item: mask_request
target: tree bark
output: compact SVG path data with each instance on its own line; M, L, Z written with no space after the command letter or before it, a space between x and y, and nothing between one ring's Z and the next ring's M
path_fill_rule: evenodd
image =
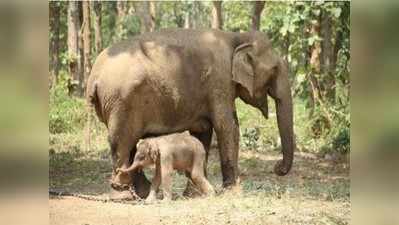
M61 8L58 2L49 2L49 16L50 32L51 34L49 50L50 56L50 75L51 85L52 85L56 83L58 79L59 68L59 64L60 34L59 36L60 30L60 12Z
M223 25L222 10L222 1L213 1L212 16L212 18L211 27L215 29L222 29Z
M265 5L265 1L255 1L254 3L253 1L253 5L252 22L252 30L259 30L260 28L261 14L263 10Z
M90 25L90 2L88 1L84 1L82 2L83 16L83 42L84 62L84 86L85 88L91 69L91 60L90 62L91 51L90 34L91 36Z
M190 16L190 12L188 11L185 12L184 27L186 29L188 29L192 27L191 17Z
M68 4L68 47L69 71L71 78L68 86L69 94L77 95L81 95L81 84L82 70L80 62L81 58L80 50L79 45L79 32L80 24L79 7L79 3L71 0Z
M144 2L133 2L135 10L137 13L140 19L141 27L141 33L150 32L154 31L155 29L155 3L153 2L146 1Z
M316 98L317 92L320 92L320 87L318 86L317 77L315 76L319 76L320 72L320 61L321 45L320 41L317 40L316 39L310 48L310 67L309 80L311 88L309 89L310 93L310 106L311 108L309 116L312 117L314 112L316 102ZM320 24L319 19L315 19L310 25L310 37L320 36Z
M149 2L149 7L150 23L150 29L149 29L151 32L155 30L156 23L155 18L156 20L156 6L154 1L149 1L148 4Z
M126 16L127 12L127 2L125 1L117 1L116 4L116 12L117 14L116 19L116 23L115 34L113 38L113 41L116 42L121 40L125 38L124 24L124 20Z
M181 4L177 2L173 2L173 14L175 18L175 22L177 26L178 27L183 28L184 26L184 20L182 16L180 14L179 16L178 9L178 4Z
M92 5L91 5L94 16L94 24L93 22L94 27L95 47L95 51L96 55L100 53L102 49L102 41L101 24L102 20L101 9L101 2L97 1L92 1Z
M321 63L322 67L323 79L322 79L324 95L328 101L335 102L335 79L334 68L335 70L334 50L332 40L332 19L330 14L324 9L321 16L321 31L320 29L322 39L323 39L321 47Z

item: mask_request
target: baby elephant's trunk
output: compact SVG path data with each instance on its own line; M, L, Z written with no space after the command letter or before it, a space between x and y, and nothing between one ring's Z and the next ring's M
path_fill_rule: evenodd
M118 171L122 173L129 173L133 172L138 168L137 164L133 163L130 167L126 169L118 168L117 171L118 173Z

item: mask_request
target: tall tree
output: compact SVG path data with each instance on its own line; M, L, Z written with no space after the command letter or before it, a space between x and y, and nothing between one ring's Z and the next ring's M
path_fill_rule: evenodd
M213 1L212 14L212 18L211 27L215 29L222 29L223 25L222 10L222 1Z
M81 57L79 45L79 33L80 25L79 6L79 2L73 1L68 2L68 50L69 68L69 72L71 76L70 82L68 86L69 92L70 94L79 95L82 93L81 87L82 75L82 70L80 61Z
M90 59L91 53L91 42L90 37L91 33L90 28L91 23L90 20L90 2L88 1L83 1L82 3L83 21L82 25L83 33L83 45L84 67L84 87L86 87L88 78L91 70L91 63ZM90 115L91 109L89 105L88 104L86 109L87 115L87 117L85 133L85 147L87 151L90 151L90 119L91 121Z
M253 2L252 19L252 30L259 30L260 28L261 14L263 10L265 5L265 1L255 1Z
M311 108L309 116L312 117L313 115L317 97L319 93L317 93L320 89L317 84L318 84L317 80L316 75L318 76L320 73L320 61L321 45L319 40L316 38L320 36L320 26L319 19L315 19L311 21L310 26L310 30L309 35L312 41L313 40L314 40L311 46L310 47L310 54L309 67L310 65L309 81L310 87L309 85L310 95L310 104Z
M135 10L138 15L140 19L141 27L141 33L150 32L154 31L155 29L155 6L154 2L144 1L142 2L133 2Z
M92 1L91 9L92 9L94 16L94 24L93 22L94 29L95 47L95 52L97 56L102 49L102 41L101 24L102 18L101 11L102 7L101 6L101 2L97 1Z
M320 12L313 21L312 20L310 32L310 36L314 41L311 47L311 52L310 65L311 69L309 74L311 79L309 79L311 88L311 105L312 107L309 115L313 116L314 111L315 107L315 104L319 104L320 108L323 112L324 122L321 120L319 121L327 124L325 125L329 127L331 126L331 117L325 105L324 101L325 101L323 93L323 86L322 79L319 79L322 71L322 63L321 65L322 59L322 44L320 40L321 34L321 22L322 18ZM313 134L319 134L321 127L321 123L316 123L313 127ZM319 7L316 8L320 9Z
M325 97L330 101L334 102L335 96L335 76L333 72L335 68L334 51L334 47L332 41L332 34L333 36L332 29L333 21L331 15L323 8L321 12L321 31L320 29L322 39L321 52L321 71L323 74L322 80L323 86L323 92Z
M173 2L173 10L174 20L178 28L179 26L180 28L184 27L184 19L181 13L179 12L181 11L180 8L180 3L178 2Z
M114 42L122 39L125 37L126 33L124 25L125 18L127 14L128 5L126 1L117 1L116 4L116 23L115 34L113 38Z
M90 22L90 2L88 1L83 1L82 3L83 17L83 40L84 70L84 86L86 85L88 77L90 73L91 69L91 63L90 59L91 55L91 43L90 37L91 33L90 28L91 23Z
M199 1L195 1L193 2L189 2L184 6L186 6L185 15L184 28L192 28L194 29L199 27L200 25L200 8L201 6Z
M148 2L149 4L149 10L150 20L151 18L150 23L150 31L154 31L155 30L156 22L155 23L156 19L156 5L154 1L150 1Z
M50 78L53 82L52 83L56 82L58 78L59 68L59 55L60 45L59 47L60 39L60 15L61 7L59 2L49 2L49 11L50 37L50 43L49 47L50 59Z

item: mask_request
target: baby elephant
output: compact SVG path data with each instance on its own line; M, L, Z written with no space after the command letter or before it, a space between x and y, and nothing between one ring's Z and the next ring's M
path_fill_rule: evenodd
M152 137L140 140L137 144L137 151L135 155L133 164L128 169L119 169L120 172L127 173L140 169L146 168L154 164L156 169L152 182L150 193L146 200L148 202L153 202L156 198L156 194L160 185L162 185L164 200L171 200L171 176L174 169L185 173L199 189L204 195L214 194L214 190L211 184L209 183L204 174L204 169L206 154L205 150L201 142L190 134L187 130L186 132L178 133L156 137Z

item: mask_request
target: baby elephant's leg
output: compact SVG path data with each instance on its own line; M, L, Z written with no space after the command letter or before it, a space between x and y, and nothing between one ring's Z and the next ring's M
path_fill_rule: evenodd
M195 172L193 172L191 177L195 185L200 189L203 194L207 195L211 195L215 194L214 188L213 187L205 177L202 172L199 173ZM199 174L201 173L203 174Z
M195 185L200 189L203 194L208 195L213 195L215 192L213 187L206 178L204 173L203 164L204 166L204 162L203 160L199 160L195 162L194 163L193 168L191 172L191 178Z
M156 165L156 169L155 174L152 180L152 182L150 192L147 198L146 197L146 202L150 203L155 201L156 199L156 195L159 189L159 187L161 183L161 177L160 166L158 165Z
M163 193L164 199L162 200L168 201L172 200L172 190L171 192L172 186L172 175L173 167L171 163L163 163L167 165L161 165L161 180Z

